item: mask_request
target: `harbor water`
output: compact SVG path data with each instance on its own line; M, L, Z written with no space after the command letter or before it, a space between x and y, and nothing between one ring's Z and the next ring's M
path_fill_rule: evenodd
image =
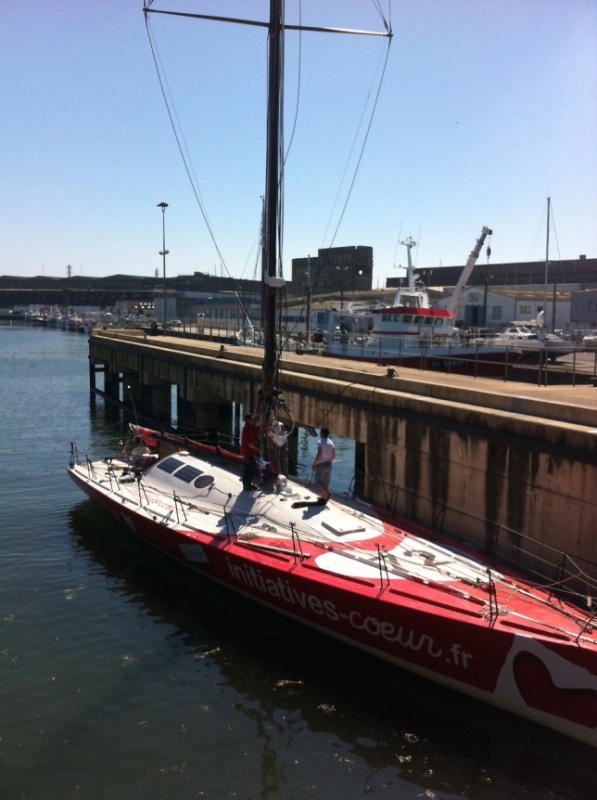
M66 475L71 440L77 440L80 457L110 455L126 428L122 412L90 398L87 336L76 333L0 323L0 635L0 799L5 800L192 800L355 800L362 797L389 800L582 800L597 797L597 753L586 746L456 694L352 650L205 581L147 549L77 490ZM341 493L350 481L349 445L340 442L331 487ZM315 441L299 437L299 471L307 476Z

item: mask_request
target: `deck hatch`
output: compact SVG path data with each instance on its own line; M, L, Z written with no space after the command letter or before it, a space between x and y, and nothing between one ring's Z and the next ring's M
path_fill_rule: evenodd
M175 470L184 465L184 462L176 458L172 457L165 460L158 462L157 469L161 470L171 475Z
M342 528L333 525L325 521L322 521L322 527L326 528L336 535L340 536L345 535L356 533L361 533L366 531L366 527L360 526L349 528Z

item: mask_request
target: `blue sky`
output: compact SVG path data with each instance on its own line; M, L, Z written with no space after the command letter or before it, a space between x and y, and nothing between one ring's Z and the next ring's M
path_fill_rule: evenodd
M546 199L552 196L551 258L597 257L597 4L591 0L377 0L390 19L394 33L384 79L362 158L360 154L388 45L384 39L310 34L287 33L286 144L298 106L296 130L287 156L284 257L285 276L290 279L291 260L328 246L367 245L374 248L374 286L402 273L407 251L398 242L411 234L419 243L413 258L420 267L463 265L484 224L493 228L492 260L497 263L545 258ZM257 241L264 183L265 73L266 36L262 29L151 15L150 26L200 193L223 264L207 229L180 156L156 74L140 0L104 0L94 3L71 0L3 0L0 4L1 168L0 275L64 277L69 264L73 274L100 277L118 273L151 276L161 270L162 218L156 203L165 201L169 276L199 271L253 278L257 272ZM375 4L369 0L301 0L303 23L380 29ZM268 0L154 0L154 7L266 19ZM298 0L287 0L287 19L297 21ZM341 212L354 179L346 211Z

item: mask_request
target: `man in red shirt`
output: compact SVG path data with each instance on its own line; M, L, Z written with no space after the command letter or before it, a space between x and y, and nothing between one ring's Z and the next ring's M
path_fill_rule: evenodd
M243 489L247 491L258 489L253 483L257 468L256 458L260 455L260 445L258 439L260 432L259 417L255 417L251 414L245 415L245 424L241 433L240 447L243 458L243 473L242 477Z

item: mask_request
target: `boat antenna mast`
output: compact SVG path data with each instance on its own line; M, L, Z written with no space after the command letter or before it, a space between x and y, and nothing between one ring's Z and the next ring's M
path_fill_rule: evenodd
M413 238L409 236L400 243L407 248L407 262L408 264L407 271L408 291L413 294L415 290L414 279L414 269L413 269L411 252L412 248L417 246L417 242L415 242Z

